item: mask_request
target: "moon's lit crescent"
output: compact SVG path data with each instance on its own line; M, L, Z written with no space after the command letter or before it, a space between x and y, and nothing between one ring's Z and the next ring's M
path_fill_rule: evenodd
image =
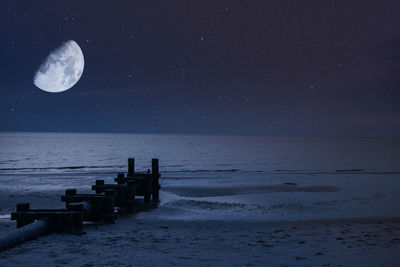
M45 91L53 93L62 92L71 88L77 83L83 73L84 65L84 57L81 49L75 41L69 40L62 45L50 54L36 72L34 79L34 84L39 88Z

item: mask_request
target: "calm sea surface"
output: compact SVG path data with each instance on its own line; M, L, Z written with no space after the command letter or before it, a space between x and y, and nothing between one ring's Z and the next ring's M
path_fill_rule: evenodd
M135 157L137 169L143 171L151 167L151 158L156 157L160 159L160 170L165 173L188 172L310 172L336 172L346 170L353 170L364 172L400 172L400 139L342 138L304 138L282 137L247 137L225 136L181 135L123 134L61 133L0 133L0 174L32 173L96 173L125 171L128 157Z
M255 220L358 217L381 216L392 216L399 213L400 206L396 204L400 198L400 139L328 138L289 138L177 135L102 134L62 133L0 133L0 213L8 214L19 202L30 202L33 206L52 208L60 206L59 195L67 188L76 188L81 192L91 192L90 187L96 179L103 179L108 183L113 183L116 172L127 172L127 159L135 156L137 171L144 171L151 167L151 158L156 157L160 159L161 181L161 208L145 216L178 219L251 219ZM287 184L297 185L289 188Z

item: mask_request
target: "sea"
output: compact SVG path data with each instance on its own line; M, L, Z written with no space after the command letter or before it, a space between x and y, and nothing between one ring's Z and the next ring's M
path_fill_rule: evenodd
M400 211L394 204L400 200L400 139L377 138L321 137L271 137L204 135L123 134L89 133L50 133L2 132L0 136L0 191L8 192L12 195L35 194L42 192L57 194L67 188L89 189L96 178L112 182L117 173L127 172L127 158L135 158L135 171L146 171L151 168L151 158L159 158L162 192L161 205L165 210L155 215L165 218L197 219L206 216L235 219L252 218L295 219L312 217L387 216ZM11 209L3 204L2 209Z

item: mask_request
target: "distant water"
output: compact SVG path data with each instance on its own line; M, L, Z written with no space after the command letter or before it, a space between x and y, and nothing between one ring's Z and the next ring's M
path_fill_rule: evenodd
M160 168L163 173L214 172L315 173L365 172L370 173L400 172L400 139L358 138L309 138L287 137L248 137L226 136L184 135L130 134L56 133L0 133L0 174L57 173L105 173L126 171L128 157L135 157L137 169L144 171L151 167L151 158L156 157L160 159Z

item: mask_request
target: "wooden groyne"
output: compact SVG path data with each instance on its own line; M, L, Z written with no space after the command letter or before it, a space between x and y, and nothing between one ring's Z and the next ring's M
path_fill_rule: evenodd
M159 193L160 187L159 180L160 176L159 169L159 160L155 158L152 159L152 167L145 172L135 172L135 158L128 158L128 170L127 174L119 172L114 180L117 184L105 184L105 180L96 180L94 185L90 188L95 192L92 194L79 194L76 189L65 189L65 195L61 196L61 201L65 202L65 209L31 209L30 204L26 203L17 204L16 211L11 213L11 220L15 220L17 229L8 233L8 235L0 239L0 251L13 247L19 244L32 239L55 232L60 233L80 234L83 233L83 222L98 222L113 223L120 213L130 213L142 211L157 207L159 200Z

